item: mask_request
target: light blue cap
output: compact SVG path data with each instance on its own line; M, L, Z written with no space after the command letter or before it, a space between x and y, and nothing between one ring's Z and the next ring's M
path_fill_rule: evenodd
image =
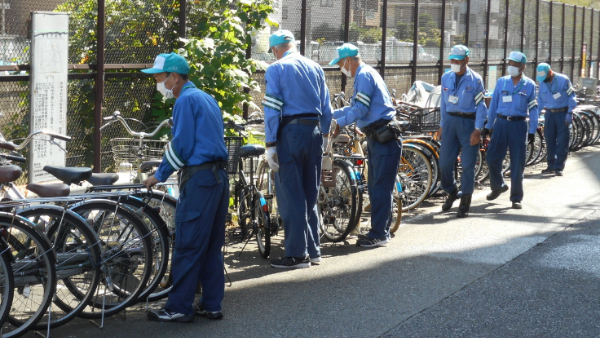
M152 74L166 72L182 74L189 74L190 68L185 58L173 52L169 54L159 54L155 59L153 67L151 68L140 70L145 73Z
M275 32L269 37L269 48L283 43L296 41L295 40L293 34L288 30L279 30Z
M541 63L537 66L536 73L536 79L541 82L545 80L551 68L551 67L549 64L545 63Z
M456 45L451 48L450 53L449 59L452 60L463 60L464 58L469 56L470 52L469 48L463 45Z
M329 65L333 65L337 64L340 60L345 58L348 57L355 56L359 55L359 50L355 45L348 43L344 43L343 45L337 48L336 49L337 56L329 64Z
M527 61L526 55L522 53L517 51L512 51L507 59L507 60L522 63L520 64L525 64Z

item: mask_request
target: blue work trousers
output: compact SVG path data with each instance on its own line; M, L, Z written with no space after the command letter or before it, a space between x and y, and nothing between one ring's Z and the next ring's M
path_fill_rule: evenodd
M209 311L221 311L222 302L224 295L224 271L222 249L225 237L225 225L229 202L229 185L226 170L220 169L216 172L222 182L218 183L211 169L197 171L189 180L181 192L177 205L176 218L176 232L175 247L171 261L173 285L165 308L171 311L188 315L194 315L193 303L198 283L202 284L202 296L199 302L200 306Z
M552 170L558 170L563 171L569 150L569 143L570 133L568 125L565 124L566 112L556 113L552 113L546 110L544 132L547 150L547 160L548 168Z
M442 129L442 139L439 162L441 174L441 186L444 191L451 193L457 189L455 178L455 166L458 156L462 148L461 159L462 170L461 185L462 194L471 195L474 189L475 171L475 166L478 156L479 144L474 145L470 145L470 139L474 129L475 120L471 119L454 116L448 116L445 120Z
M368 152L368 190L371 206L371 228L367 236L372 239L378 239L382 240L389 238L390 234L389 230L392 219L393 195L402 148L402 144L400 140L395 139L383 144L376 141L369 137L367 140Z
M284 243L286 257L304 257L308 255L313 258L321 256L318 228L319 224L316 205L321 176L323 139L319 126L315 126L299 124L288 124L281 130L277 146L277 154L280 168L276 175L276 195L279 211L283 221L285 238Z
M502 169L502 163L506 155L508 149L510 156L510 165L511 185L510 200L520 202L523 198L523 175L526 158L526 144L528 132L528 122L524 120L520 121L509 121L501 118L497 118L493 126L493 133L486 154L486 159L488 164L490 180L491 190L495 191L502 188L506 184L503 178Z

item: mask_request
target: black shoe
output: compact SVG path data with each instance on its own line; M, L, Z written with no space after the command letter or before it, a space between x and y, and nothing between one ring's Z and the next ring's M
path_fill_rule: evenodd
M555 170L553 169L548 168L544 169L540 172L543 174L550 174L555 172Z
M309 258L305 257L284 257L284 258L273 260L271 262L271 266L277 268L285 268L289 269L304 268L308 268L311 264Z
M442 211L447 211L452 208L453 203L458 199L458 191L456 188L452 193L448 194L446 200L442 206Z
M147 318L152 321L165 322L193 322L195 315L187 315L170 311L163 308L159 310L148 311Z
M386 245L389 241L389 237L382 240L378 239L372 239L366 238L368 239L359 239L356 244L360 247L368 247L366 248L380 246Z
M563 176L563 171L561 170L556 170L555 173L556 176Z
M208 319L215 320L219 320L223 318L223 315L221 311L215 311L213 312L205 310L198 304L195 309L196 316L199 316L204 317Z
M472 195L468 194L469 195L462 195L460 204L458 209L457 216L459 218L464 218L468 216L468 212L470 207Z
M503 185L500 189L493 191L487 195L486 199L489 201L494 200L499 197L499 195L509 190L509 188L507 185Z
M520 201L513 201L512 204L512 208L515 209L522 209L522 205Z

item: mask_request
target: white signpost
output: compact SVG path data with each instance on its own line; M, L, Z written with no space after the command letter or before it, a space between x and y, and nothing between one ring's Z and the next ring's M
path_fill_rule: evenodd
M67 135L66 113L67 109L68 41L68 14L56 12L32 12L31 72L30 91L30 132L45 130ZM56 180L52 175L46 173L41 169L46 165L65 166L66 153L58 147L46 141L35 139L30 143L29 170L29 183L35 183ZM65 141L55 140L61 147L65 148ZM36 136L42 138L48 136Z

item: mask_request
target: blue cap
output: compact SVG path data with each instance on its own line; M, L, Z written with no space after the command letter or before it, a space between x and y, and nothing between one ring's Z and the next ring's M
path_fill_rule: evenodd
M154 64L152 68L140 70L145 73L152 74L166 72L182 74L188 74L190 69L190 68L185 58L173 52L169 54L161 54L156 57Z
M536 73L536 79L541 82L545 80L551 68L551 67L549 64L545 63L541 63L537 66Z
M522 53L517 51L512 51L507 59L507 60L522 63L520 64L525 64L527 60L525 54Z
M288 30L281 30L274 32L269 38L269 48L283 43L296 41L295 40L293 34Z
M355 45L348 43L344 43L343 45L337 48L336 49L337 57L330 62L329 65L333 65L337 64L340 60L345 58L348 57L355 56L359 55L359 51L357 47Z
M469 48L463 45L456 45L451 48L450 53L449 59L452 60L462 60L469 56L470 52Z

